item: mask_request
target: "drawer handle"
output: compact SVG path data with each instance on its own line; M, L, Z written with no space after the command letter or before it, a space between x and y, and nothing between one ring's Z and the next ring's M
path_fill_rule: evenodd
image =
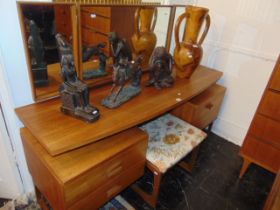
M212 103L208 103L208 105L207 103L205 107L210 110L212 109L214 105Z
M107 191L107 198L109 198L113 196L113 195L118 193L121 189L121 186L119 185L117 185L111 188L111 189Z
M94 19L98 16L94 13L91 13L90 16L90 18Z
M116 168L111 170L108 172L107 173L107 177L109 178L117 174L123 170L123 168L124 167L120 166Z

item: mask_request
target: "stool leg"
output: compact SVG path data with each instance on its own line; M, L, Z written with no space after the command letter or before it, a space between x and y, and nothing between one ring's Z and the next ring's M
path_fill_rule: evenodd
M181 161L179 162L179 166L183 168L185 170L191 173L194 166L196 162L199 150L199 146L198 146L194 148L191 155L191 159L189 163L184 162L186 161Z
M160 173L155 174L157 172L154 172L154 183L153 189L151 202L151 206L155 208L157 203L157 201L159 194L160 189L160 185L162 177L162 174Z
M156 208L157 201L159 194L160 189L160 185L162 177L163 174L155 167L150 163L148 161L147 165L148 169L152 171L153 175L153 181L154 185L153 186L153 190L151 194L148 193L143 190L136 185L137 184L132 185L132 189L137 193L150 205L154 208Z

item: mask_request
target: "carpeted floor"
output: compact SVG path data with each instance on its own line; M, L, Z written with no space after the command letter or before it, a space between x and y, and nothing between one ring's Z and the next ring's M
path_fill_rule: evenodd
M33 194L26 194L28 195L23 195L15 200L11 201L6 199L0 199L0 210L39 210L41 209ZM107 203L101 208L98 210L135 210L135 208L131 206L128 202L119 195ZM51 210L51 206L50 209Z

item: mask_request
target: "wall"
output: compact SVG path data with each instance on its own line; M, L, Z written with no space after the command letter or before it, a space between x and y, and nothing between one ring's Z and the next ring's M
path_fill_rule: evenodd
M24 154L22 145L19 133L19 129L22 125L16 116L13 108L34 102L32 98L30 85L28 76L23 47L16 6L16 0L6 0L4 1L0 1L0 26L1 30L0 37L0 62L1 66L0 77L0 99L8 129L14 150L14 153L21 175L20 179L17 184L21 190L29 191L33 190L31 178L28 172Z
M9 136L7 132L4 119L2 114L1 103L0 105L0 158L1 162L0 167L0 198L13 198L19 195L21 191L20 189L20 185L16 184L20 181L19 171L17 170L16 163L17 162L13 161L13 156L12 152L11 147L9 144Z
M211 0L197 0L197 5L209 8L212 22L208 35L203 45L204 53L202 64L223 71L224 77L218 82L227 87L227 91L222 109L220 113L217 121L214 125L214 132L239 145L241 145L256 109L280 51L280 15L279 11L280 5L280 0L239 0L233 1Z

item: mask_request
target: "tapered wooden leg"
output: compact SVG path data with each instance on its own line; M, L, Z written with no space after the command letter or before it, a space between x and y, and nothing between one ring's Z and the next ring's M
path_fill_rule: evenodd
M185 170L191 173L194 166L196 162L199 150L199 146L198 146L194 148L191 154L191 159L189 163L185 162L184 160L179 162L179 166L183 168Z
M247 160L249 159L244 158L242 167L240 171L239 178L242 178L245 173L250 165L251 163L251 161Z
M151 163L147 163L147 165L148 169L152 171L154 179L153 184L154 182L153 189L153 190L151 194L148 193L143 190L136 185L137 184L132 185L132 189L136 192L150 205L154 208L156 208L157 201L159 194L160 188L160 184L162 179L162 175L164 175L156 168Z

